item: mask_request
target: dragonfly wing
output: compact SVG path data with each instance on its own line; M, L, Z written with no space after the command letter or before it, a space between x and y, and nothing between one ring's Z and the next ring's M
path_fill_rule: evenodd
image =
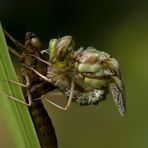
M125 116L124 115L126 111L126 108L125 103L126 105L125 98L125 94L124 87L121 80L117 77L114 76L113 78L113 82L109 85L109 88L112 94L113 98L113 99L115 103L118 108L119 112L120 112L121 116Z

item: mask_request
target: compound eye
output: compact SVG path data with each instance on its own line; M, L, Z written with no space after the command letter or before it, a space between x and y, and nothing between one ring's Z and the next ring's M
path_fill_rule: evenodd
M65 36L60 39L59 40L57 44L56 50L57 48L56 54L56 58L60 61L64 61L69 54L73 49L74 45L74 41L73 41L71 36Z

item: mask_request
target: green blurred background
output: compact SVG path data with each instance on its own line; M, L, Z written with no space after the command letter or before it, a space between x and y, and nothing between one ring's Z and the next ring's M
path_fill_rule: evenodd
M56 131L60 148L123 148L148 148L148 119L147 115L148 109L148 93L147 89L148 77L148 66L146 66L148 62L148 1L128 0L90 0L92 1L84 0L38 0L6 0L0 3L0 19L4 28L16 38L20 41L24 43L24 34L28 31L34 31L41 39L45 47L47 48L49 39L56 37L60 37L64 35L72 35L76 43L76 48L83 46L93 46L100 50L104 50L109 53L118 60L119 60L123 79L126 90L127 98L127 114L123 119L120 115L110 94L105 101L96 106L81 107L73 103L71 108L69 111L65 112L58 109L49 104L45 104L49 113L52 118ZM8 132L8 128L3 119L5 115L1 110L0 129L0 147L4 147L13 148L11 138ZM16 65L18 62L16 59L15 61Z

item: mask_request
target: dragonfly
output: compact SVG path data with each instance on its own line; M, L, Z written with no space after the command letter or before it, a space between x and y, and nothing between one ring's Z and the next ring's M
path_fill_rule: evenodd
M41 147L46 148L46 147L57 148L57 141L55 131L50 118L47 112L44 107L42 102L40 99L36 100L38 98L42 95L49 91L53 90L55 88L49 83L48 83L41 78L32 71L22 65L21 70L22 79L22 83L19 83L12 80L8 80L8 82L11 82L19 85L26 89L23 90L23 92L27 102L23 102L16 98L12 96L6 95L10 98L24 104L28 106L30 114L32 118L39 140ZM42 58L41 51L43 48L40 40L39 39L35 34L31 32L27 32L25 36L25 44L23 45L11 36L8 32L4 30L5 36L11 40L16 46L18 49L22 49L23 50L22 54L19 54L16 50L9 46L9 50L20 60L21 64L25 64L28 65L37 70L44 75L47 73L47 65L33 57L29 56L29 54L32 54L37 56L38 57Z
M63 110L67 110L70 106L72 101L82 106L89 105L96 105L100 102L104 100L109 92L111 92L114 101L121 115L124 116L126 111L125 91L123 83L121 77L119 65L118 61L114 58L113 58L107 53L103 51L100 51L92 47L88 47L87 49L81 48L75 51L74 45L74 41L71 36L65 36L58 39L54 39L50 40L48 49L49 55L49 62L45 61L34 55L31 55L44 63L48 64L46 76L41 74L40 72L33 68L26 65L23 65L33 71L42 78L57 87L68 99L67 103L65 107L63 107L51 101L43 96L43 100L44 99L59 108Z

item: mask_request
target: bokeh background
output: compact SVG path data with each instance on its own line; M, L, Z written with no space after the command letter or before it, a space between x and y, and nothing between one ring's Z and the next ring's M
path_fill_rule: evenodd
M120 62L122 77L126 89L127 101L127 115L123 118L121 118L110 94L105 101L96 106L81 107L73 103L71 108L68 112L64 112L47 103L46 106L51 117L56 130L59 144L59 148L122 148L148 148L148 119L147 115L148 111L148 49L148 1L128 0L77 0L19 0L6 0L0 3L0 20L4 28L16 38L20 41L24 43L24 34L28 31L32 31L36 33L43 42L45 48L47 48L49 39L56 37L60 37L64 35L72 35L76 43L76 48L89 46L93 46L100 50L104 50L109 53ZM4 113L1 111L0 126L0 147L13 148L13 144L6 125L3 119ZM19 62L13 58L16 64Z

